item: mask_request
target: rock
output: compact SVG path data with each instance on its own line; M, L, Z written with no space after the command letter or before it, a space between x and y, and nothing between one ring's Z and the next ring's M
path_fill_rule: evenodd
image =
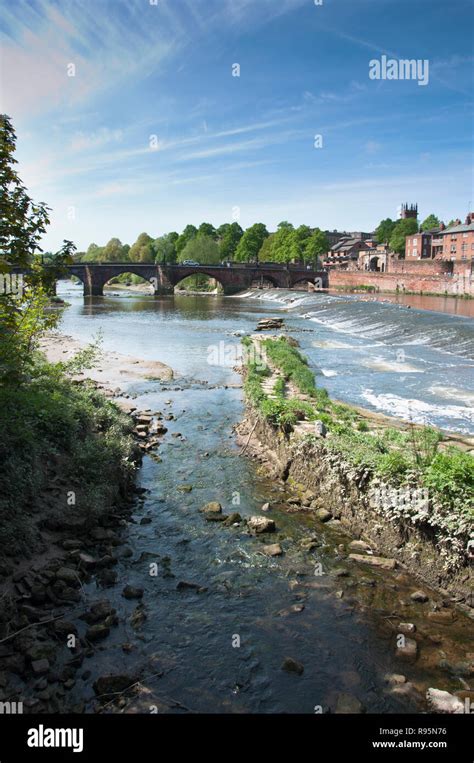
M396 654L397 657L406 661L411 662L416 661L418 652L418 647L417 642L413 639L408 638L404 637L400 644L397 643Z
M336 568L333 570L333 574L337 577L349 577L350 575L349 571L347 569L343 568Z
M284 321L282 318L274 317L266 318L259 320L256 327L256 331L261 331L265 330L278 329L282 328Z
M131 586L132 585L128 585L124 587L121 595L127 599L141 599L144 593L144 589Z
M132 627L136 629L140 628L142 624L146 621L147 617L146 612L145 612L142 604L139 604L135 609L130 617L129 621Z
M287 657L282 664L281 669L298 675L302 675L304 671L304 665L293 658Z
M310 551L319 546L320 542L317 536L310 536L303 538L299 541L299 545L302 550L306 551Z
M104 624L106 623L99 623L101 624L94 625L87 629L86 634L86 639L90 641L97 641L102 639L108 636L110 632L110 628Z
M46 659L39 659L41 660L36 660L31 663L31 667L35 675L44 675L48 673L50 669L50 662Z
M443 624L449 624L453 623L456 619L456 615L454 611L450 609L440 609L442 610L431 611L427 613L427 618L433 622Z
M78 556L81 566L87 569L91 569L95 567L97 563L97 559L88 554L84 553L80 553Z
M392 686L404 684L407 680L405 676L401 674L386 674L384 677L385 682Z
M281 555L283 552L280 544L277 543L273 544L265 545L260 549L263 554L273 557Z
M327 434L327 428L324 423L320 420L316 420L313 425L314 429L313 428L313 433L316 437L321 438L325 438Z
M371 551L371 546L370 548L369 544L362 540L354 540L349 543L349 549L356 551L367 552Z
M83 547L83 545L82 541L75 539L67 539L63 541L62 541L61 545L63 549L68 550L73 550L78 549Z
M211 513L209 513L204 515L205 516L205 520L209 522L225 522L228 518L228 516L223 514Z
M266 512L271 510L271 504L268 502L267 502L262 505L261 510L262 511Z
M464 705L460 698L453 695L446 691L433 688L429 688L426 693L426 698L432 712L437 713L457 714L464 713Z
M219 514L222 512L222 508L221 504L215 501L213 501L204 505L199 511L206 514L210 513Z
M316 496L312 491L308 490L306 490L302 495L301 499L303 504L306 506L310 506L313 500L315 500Z
M73 587L80 587L80 581L77 573L74 569L65 567L61 567L56 573L56 579L64 582Z
M265 517L253 516L247 519L247 525L250 531L256 534L267 532L273 532L275 529L275 524L274 520Z
M108 675L100 677L94 682L93 687L94 691L98 696L115 694L123 692L137 683L138 677L125 674L118 674L116 675Z
M406 635L411 634L416 632L416 626L412 623L399 623L397 627L398 632Z
M364 712L364 707L357 697L351 694L343 692L338 693L335 711L334 709L335 714L360 714Z
M418 603L423 603L427 602L429 598L423 591L419 590L414 592L410 595L411 600Z
M315 515L317 519L324 523L327 522L332 519L332 513L326 509L322 508L315 510Z
M239 524L242 522L242 518L240 514L236 512L233 513L229 515L228 515L224 522L225 525L230 525Z
M193 582L185 581L179 581L177 585L177 590L195 590L199 593L204 592L208 589L198 584Z
M177 486L177 490L181 492L185 492L187 493L191 492L193 488L192 487L191 485L182 484Z
M371 566L386 570L392 570L396 569L397 565L396 560L373 556L368 556L356 554L350 554L348 558L354 561L363 563L368 564Z
M108 600L101 600L91 605L91 606L87 612L79 617L90 625L96 624L100 621L104 620L109 616L114 615L116 611L112 606Z

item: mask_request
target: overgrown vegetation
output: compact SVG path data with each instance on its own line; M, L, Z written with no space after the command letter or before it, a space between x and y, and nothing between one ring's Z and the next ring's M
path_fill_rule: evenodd
M246 369L245 393L257 410L271 423L286 433L290 432L299 420L320 421L327 427L328 433L323 442L325 449L342 457L346 462L359 469L367 471L396 487L409 485L427 488L440 504L448 508L456 516L445 514L442 521L448 524L452 521L465 532L474 517L473 499L474 491L474 458L453 446L440 451L441 434L432 428L412 425L405 429L376 424L372 426L355 410L347 405L331 401L326 390L317 387L314 375L304 357L282 337L278 339L269 339L261 341L262 359L266 354L271 366L281 373L272 391L272 398L262 390L262 381L271 375L271 367L249 363ZM300 401L297 396L285 397L286 383L291 383L306 398ZM243 341L247 348L253 343L247 336ZM314 435L308 435L309 440L321 443Z
M39 242L49 222L49 211L45 204L32 202L15 169L14 153L16 138L10 119L3 114L0 119L0 271L2 286L15 282L15 266L27 271L21 288L14 291L2 288L0 296L0 553L11 555L41 550L38 523L53 519L55 512L64 519L76 513L90 522L96 514L107 512L117 500L124 496L134 469L133 460L135 453L131 432L132 424L117 408L91 386L76 384L70 376L94 363L98 346L91 346L67 363L49 364L38 351L41 336L57 324L62 311L49 309L53 283L65 265L71 261L74 245L67 240L57 254L48 256L46 268L40 253ZM67 500L72 493L75 500Z

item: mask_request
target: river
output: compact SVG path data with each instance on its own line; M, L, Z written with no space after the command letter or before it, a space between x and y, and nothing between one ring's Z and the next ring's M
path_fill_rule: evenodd
M149 705L172 699L190 710L202 712L314 713L316 708L334 709L342 692L357 698L368 712L406 712L424 709L423 694L429 686L453 691L467 688L465 678L439 662L462 663L468 650L469 622L461 616L453 625L433 625L424 619L425 605L412 603L409 595L421 585L401 574L360 571L345 561L341 547L350 540L337 529L317 527L308 515L287 512L285 488L269 479L237 449L232 428L243 416L241 379L231 366L211 364L212 348L240 345L236 332L251 332L260 316L281 313L322 383L333 397L394 415L407 415L457 432L472 433L474 327L467 318L423 311L346 296L310 295L299 292L255 291L240 299L215 296L180 296L160 298L122 294L84 301L79 288L63 283L57 292L70 303L60 327L63 332L85 341L102 332L104 349L168 363L175 371L175 382L135 381L125 386L139 408L174 414L159 452L161 463L145 456L139 482L148 492L135 511L125 539L130 555L119 560L117 585L104 591L88 586L86 595L108 597L120 614L120 624L86 664L93 677L73 689L90 710L95 707L91 679L109 672L141 672L150 691ZM210 500L220 501L226 513L256 514L267 500L276 505L271 514L285 555L271 560L259 553L260 539L249 537L242 528L228 528L204 520L198 509ZM395 656L395 624L400 621L417 623L421 652L415 664L402 663ZM143 587L146 619L137 631L127 621L137 604L119 595L125 584ZM402 673L408 678L408 689L391 693L385 675ZM301 550L297 541L309 534L318 535L318 547L310 554ZM304 664L303 675L288 673L280 667L287 656ZM197 582L205 591L177 590L178 581ZM150 564L157 562L159 575L150 576ZM345 578L335 574L342 567L349 573ZM325 574L315 574L320 563Z

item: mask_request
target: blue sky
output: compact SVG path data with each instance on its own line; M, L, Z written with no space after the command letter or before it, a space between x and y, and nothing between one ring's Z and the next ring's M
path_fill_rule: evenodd
M473 205L472 150L474 5L468 0L322 0L322 6L311 0L157 0L156 6L146 0L0 0L3 19L1 87L2 109L12 117L18 136L19 171L34 199L46 201L53 209L51 225L43 247L57 249L64 238L72 239L81 250L93 241L101 245L114 235L131 244L142 230L155 236L206 220L216 225L238 218L243 228L261 220L272 230L281 219L332 229L372 230L382 217L395 217L400 202L418 202L422 218L434 210L443 220L464 216ZM382 57L429 59L429 84L423 88L416 81L370 80L369 61ZM231 76L234 63L240 64L240 77ZM315 135L322 135L322 148L314 148ZM68 76L68 64L75 64L75 76Z

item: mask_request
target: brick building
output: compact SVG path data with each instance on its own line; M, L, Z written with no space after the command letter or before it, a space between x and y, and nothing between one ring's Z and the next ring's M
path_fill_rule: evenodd
M469 213L464 224L459 220L453 225L446 228L443 223L437 228L406 237L405 254L405 260L434 259L440 259L461 262L465 263L474 259L474 213Z
M349 236L344 236L332 247L328 253L324 262L324 266L335 266L345 268L358 261L359 254L362 250L367 251L370 247L368 242L360 238L356 238Z

